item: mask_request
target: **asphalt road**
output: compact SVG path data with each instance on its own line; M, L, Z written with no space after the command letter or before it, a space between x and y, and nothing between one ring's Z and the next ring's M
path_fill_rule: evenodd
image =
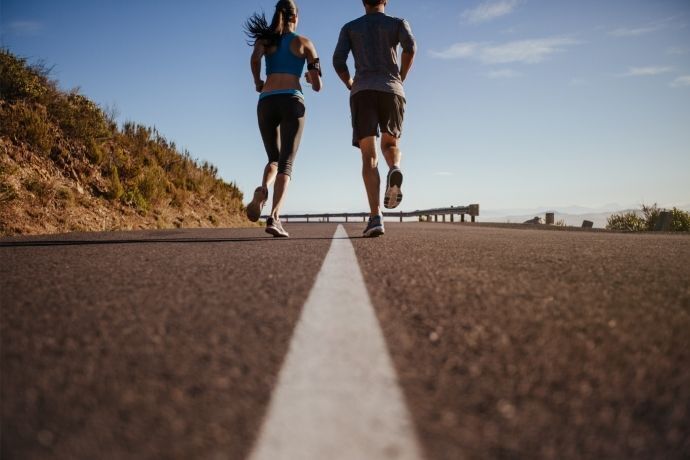
M455 224L387 224L387 235L377 239L359 239L362 224L345 224L424 454L429 460L503 458L586 459L684 459L690 456L690 240L686 235L637 235L492 228ZM330 246L337 224L285 224L293 239L272 239L257 229L197 230L68 235L0 240L0 328L1 452L2 459L85 458L173 458L244 459L251 453L301 312Z

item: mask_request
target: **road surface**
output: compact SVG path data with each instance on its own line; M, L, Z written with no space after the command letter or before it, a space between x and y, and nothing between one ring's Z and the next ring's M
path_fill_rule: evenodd
M578 459L582 458L679 459L690 457L690 240L687 235L555 231L481 227L468 224L387 223L387 235L377 239L359 239L363 224L342 224L349 237L337 232L338 224L287 224L292 239L273 239L256 229L181 230L14 238L0 240L1 454L2 459L77 458L151 458L256 459L272 452L299 452L312 458L354 458L354 451L371 458L478 459L493 458Z

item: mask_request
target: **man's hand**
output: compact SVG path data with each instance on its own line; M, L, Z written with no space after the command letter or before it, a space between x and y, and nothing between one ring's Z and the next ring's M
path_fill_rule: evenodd
M262 80L257 80L256 79L255 84L256 91L260 93L263 89L264 85L264 81Z
M350 78L345 84L348 90L352 90L353 82L354 81Z
M309 71L308 70L305 74L305 78L307 83L311 84L311 79Z

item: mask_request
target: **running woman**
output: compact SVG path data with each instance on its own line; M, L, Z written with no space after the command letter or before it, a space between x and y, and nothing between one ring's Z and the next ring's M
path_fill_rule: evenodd
M247 206L247 217L253 222L258 221L269 194L269 187L274 184L272 211L266 222L266 232L276 237L289 237L289 233L282 226L279 216L291 178L292 169L303 131L305 119L305 105L300 80L306 60L308 69L305 78L314 91L320 91L322 86L320 62L314 45L308 38L295 33L298 23L298 8L293 0L279 0L276 6L270 26L264 14L255 13L245 22L245 32L250 38L250 44L254 47L250 63L256 91L260 93L257 111L259 128L268 158L268 163L265 167L261 186L256 188L253 199ZM261 79L262 58L266 59L266 81Z
M366 15L343 25L333 57L333 65L339 77L350 91L350 103L353 131L353 145L361 150L363 166L362 173L370 209L370 218L364 233L364 237L376 237L384 234L384 227L380 204L380 180L376 140L381 133L381 151L389 167L384 198L384 207L392 209L401 203L403 175L400 168L401 156L399 145L406 101L403 84L412 66L416 49L416 43L409 24L406 20L385 15L386 0L362 0ZM356 73L353 81L346 62L350 51L353 55ZM398 44L402 49L400 67L398 63Z

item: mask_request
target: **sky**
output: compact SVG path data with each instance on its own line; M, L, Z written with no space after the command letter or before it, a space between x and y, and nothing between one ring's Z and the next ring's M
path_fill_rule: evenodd
M402 211L478 203L487 211L573 206L607 208L657 202L665 206L690 204L690 0L389 0L387 14L408 19L419 48L406 85L407 106L401 144L405 177ZM169 0L0 0L0 38L2 46L34 63L40 60L53 67L53 75L64 89L76 88L107 110L116 109L119 121L133 121L154 127L197 159L215 164L224 180L238 183L248 201L260 181L266 158L256 119L257 99L249 64L250 50L241 25L255 10L273 14L274 1L201 0L197 2ZM359 212L367 209L359 151L352 147L348 93L331 66L332 54L342 25L364 13L361 1L301 0L298 32L312 39L324 64L324 89L317 94L304 84L308 118L283 212ZM380 171L385 178L386 164L381 158Z

